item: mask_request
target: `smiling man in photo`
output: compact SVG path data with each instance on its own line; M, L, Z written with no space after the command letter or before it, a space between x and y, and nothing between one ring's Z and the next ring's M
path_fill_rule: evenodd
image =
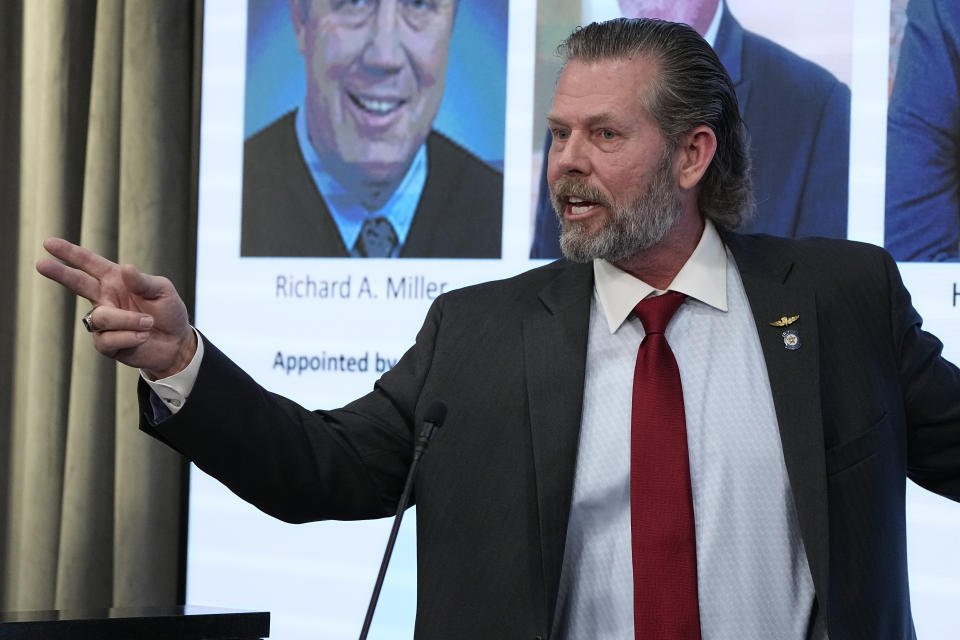
M458 0L415 2L408 0L291 0L290 11L296 42L305 64L306 93L303 105L251 136L245 143L241 255L246 256L405 257L462 257L493 258L500 257L502 174L432 128L444 94L450 44Z

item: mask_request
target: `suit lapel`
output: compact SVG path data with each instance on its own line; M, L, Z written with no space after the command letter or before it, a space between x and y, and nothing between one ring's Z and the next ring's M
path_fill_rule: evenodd
M793 277L794 262L790 257L765 251L747 236L727 234L724 239L733 252L757 327L773 397L787 471L798 515L802 538L822 615L828 602L829 556L828 503L819 374L819 341L815 293ZM771 326L772 321L800 316L787 326ZM794 348L788 348L794 337L800 342ZM788 330L794 336L783 336Z
M593 287L592 265L571 264L565 267L557 278L540 292L541 307L526 317L523 326L524 353L539 512L539 523L547 621L551 626L557 597L572 492L581 418L590 303Z

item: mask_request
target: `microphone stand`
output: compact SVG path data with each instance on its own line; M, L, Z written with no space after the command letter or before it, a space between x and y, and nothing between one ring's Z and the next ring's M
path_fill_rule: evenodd
M419 460L425 452L429 441L436 429L442 424L446 414L446 405L441 401L436 401L430 405L425 413L424 422L416 442L412 460L406 479L380 568L363 624L359 640L366 640L384 580L385 576L405 510L408 504L414 481Z

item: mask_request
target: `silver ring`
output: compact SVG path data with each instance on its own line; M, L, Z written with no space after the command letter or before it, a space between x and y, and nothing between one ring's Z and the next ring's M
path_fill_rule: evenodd
M92 313L98 307L94 307L84 315L81 319L81 321L84 327L89 333L93 333L101 331L102 329L96 325L92 319Z

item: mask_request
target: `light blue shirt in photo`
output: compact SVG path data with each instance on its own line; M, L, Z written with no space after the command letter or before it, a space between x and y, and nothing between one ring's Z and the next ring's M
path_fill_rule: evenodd
M421 145L399 186L384 205L377 209L369 210L361 204L360 200L336 180L331 173L325 170L318 155L309 140L304 107L300 105L295 116L295 129L301 153L318 190L327 206L348 251L354 246L364 221L369 218L384 217L390 222L398 238L398 244L391 257L396 257L402 248L408 234L427 179L427 153L425 144Z

